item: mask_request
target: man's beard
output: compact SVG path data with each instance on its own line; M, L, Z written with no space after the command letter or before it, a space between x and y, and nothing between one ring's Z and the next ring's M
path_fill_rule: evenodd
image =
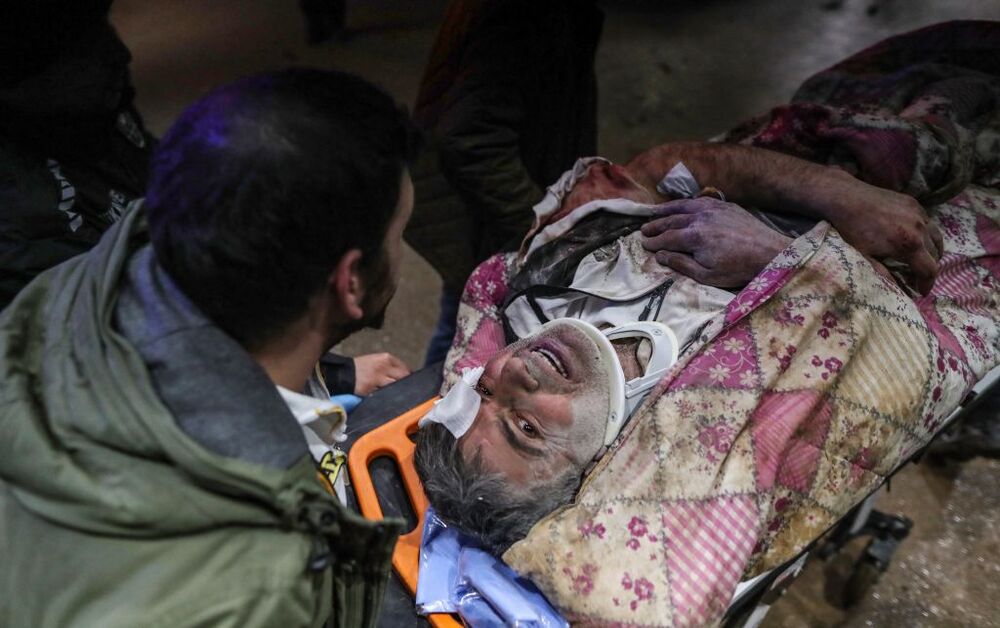
M396 291L397 286L390 274L389 266L384 255L375 266L367 273L366 282L369 286L361 305L363 317L338 330L341 338L345 338L350 335L363 329L381 329L383 325L386 311Z

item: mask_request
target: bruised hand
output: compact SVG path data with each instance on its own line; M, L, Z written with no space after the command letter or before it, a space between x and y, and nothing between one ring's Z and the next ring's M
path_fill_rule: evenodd
M409 368L397 357L389 353L378 353L357 356L353 359L355 367L355 395L366 396L370 393L410 374Z
M865 183L852 178L847 185L843 185L829 197L836 206L830 213L828 219L844 240L868 258L879 272L884 272L884 267L874 260L892 260L901 263L906 281L924 295L931 290L938 272L938 263L943 252L943 243L940 231L930 220L922 206L912 197Z
M641 228L644 248L654 253L658 262L701 283L722 288L735 288L744 286L791 242L790 238L768 227L740 206L707 196L670 202L657 207L657 215Z

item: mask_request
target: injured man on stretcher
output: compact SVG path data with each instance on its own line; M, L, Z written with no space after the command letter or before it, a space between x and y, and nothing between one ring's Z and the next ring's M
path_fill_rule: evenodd
M996 75L952 76L944 88L935 72L895 74L910 100L867 111L840 110L837 89L851 90L850 72L864 66L856 58L854 66L836 66L805 83L829 102L790 105L742 125L717 144L669 144L647 151L622 167L597 158L582 160L550 188L518 253L493 257L478 268L466 286L455 343L446 363L446 396L421 422L414 461L429 501L439 517L534 581L558 610L573 619L661 624L711 621L723 612L738 581L787 561L880 484L890 472L925 444L974 383L1000 360L998 144L978 141L998 123L972 124L976 108L946 110L950 90L1000 98ZM977 133L939 133L943 120ZM920 106L923 85L938 109Z
M925 290L933 283L942 244L940 233L913 198L865 184L844 172L761 149L723 144L692 143L665 145L644 153L624 167L600 158L581 159L548 192L536 209L537 219L519 254L518 270L510 280L500 317L511 344L466 375L422 422L415 461L429 499L442 519L461 528L498 555L526 534L538 520L573 499L586 473L614 441L651 389L743 288L798 236L812 230L821 215L836 221L841 234L857 233L859 251L871 246L872 235L898 229L900 240L874 252L909 256ZM721 188L745 204L786 208L787 214L751 211L727 200ZM703 188L691 169L715 185Z

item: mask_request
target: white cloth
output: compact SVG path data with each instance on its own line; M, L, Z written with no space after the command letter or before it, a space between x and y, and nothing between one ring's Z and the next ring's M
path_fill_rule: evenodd
M565 197L593 164L611 162L603 157L589 157L580 159L552 185L548 187L542 200L532 208L535 215L534 225L527 235L520 249L518 263L523 263L532 252L569 231L574 225L587 216L598 211L605 211L618 214L636 216L654 216L657 205L638 203L624 198L612 199L597 199L584 204L557 221L546 224L548 216L558 212ZM692 198L698 195L701 189L693 175L683 162L679 162L657 183L657 191L670 198Z
M653 216L656 205L642 204L626 199L599 199L585 203L557 221L545 225L547 217L559 211L563 199L572 189L578 180L584 176L591 165L598 163L612 163L600 157L579 158L572 168L564 173L557 182L547 188L546 194L540 202L532 208L536 216L534 225L522 244L519 255L519 263L523 263L536 249L566 233L583 218L598 211L607 211L626 215Z
M463 369L462 380L454 385L444 397L436 402L435 406L423 417L418 422L418 428L433 422L443 424L456 439L460 438L473 424L481 404L481 397L475 388L485 369L481 367Z
M579 270L570 287L576 290L595 293L609 298L589 294L568 292L557 297L537 299L537 303L548 319L567 318L581 319L599 328L614 327L638 321L653 297L648 294L649 288L643 291L637 288L626 293L626 289L638 274L620 283L622 292L615 294L610 283L599 281L603 277L612 277L628 273L629 257L620 254L599 264L613 267L605 273L593 272L582 277ZM666 324L673 330L681 347L685 347L705 324L723 309L735 296L729 292L701 284L679 275L663 297L662 304L652 309L649 319ZM515 299L505 311L513 333L522 338L537 331L541 325L534 311L526 299ZM617 247L627 246L626 240L637 240L639 235L633 234L613 244ZM581 262L580 269L588 262L598 267L591 254ZM663 279L648 282L654 286L662 283ZM636 297L635 292L648 295Z
M569 292L557 297L536 299L548 320L565 317L581 319L599 328L627 324L640 320L642 312L650 302L650 293L672 276L675 280L659 305L650 312L650 319L666 324L673 330L681 347L687 346L704 324L725 308L735 296L730 292L701 284L657 263L653 255L642 247L642 234L636 231L590 253L579 264L569 288L580 292ZM606 162L602 157L582 158L554 184L548 188L546 196L534 209L536 216L535 226L522 245L520 263L541 245L567 232L584 217L599 210L628 215L653 215L656 207L623 199L595 200L578 207L562 218L541 228L547 217L559 211L563 199L592 164ZM683 163L677 163L657 185L661 193L676 197L696 195L701 188ZM518 299L509 304L505 312L515 334L523 338L538 330L541 324L526 299Z
M330 401L328 394L325 399L294 392L281 386L275 386L293 415L302 428L310 453L323 470L344 454L334 444L346 440L346 413L340 405ZM341 459L339 471L332 482L335 492L342 503L346 503L345 469Z

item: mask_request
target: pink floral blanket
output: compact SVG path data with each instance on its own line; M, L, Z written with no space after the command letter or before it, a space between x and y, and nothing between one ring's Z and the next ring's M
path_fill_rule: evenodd
M808 81L805 88L826 92L820 100L788 105L741 126L728 139L848 165L861 177L923 197L950 197L928 209L944 234L945 252L933 293L915 302L878 273L825 222L796 240L763 271L710 324L701 343L687 351L629 423L617 443L585 480L575 503L547 517L503 556L507 563L533 580L572 622L648 625L704 625L720 619L738 582L787 561L852 508L930 438L975 382L1000 361L1000 194L998 190L997 72L934 69L932 75L906 70L887 77L886 59L914 61L898 50L942 40L973 46L984 37L999 41L997 28L974 29L975 37L941 33L941 29L972 28L961 22L892 39ZM505 344L498 316L514 261L511 256L497 256L482 264L468 282L459 315L459 332L446 366L448 383L464 367L481 363ZM992 98L992 122L984 123L965 96Z

